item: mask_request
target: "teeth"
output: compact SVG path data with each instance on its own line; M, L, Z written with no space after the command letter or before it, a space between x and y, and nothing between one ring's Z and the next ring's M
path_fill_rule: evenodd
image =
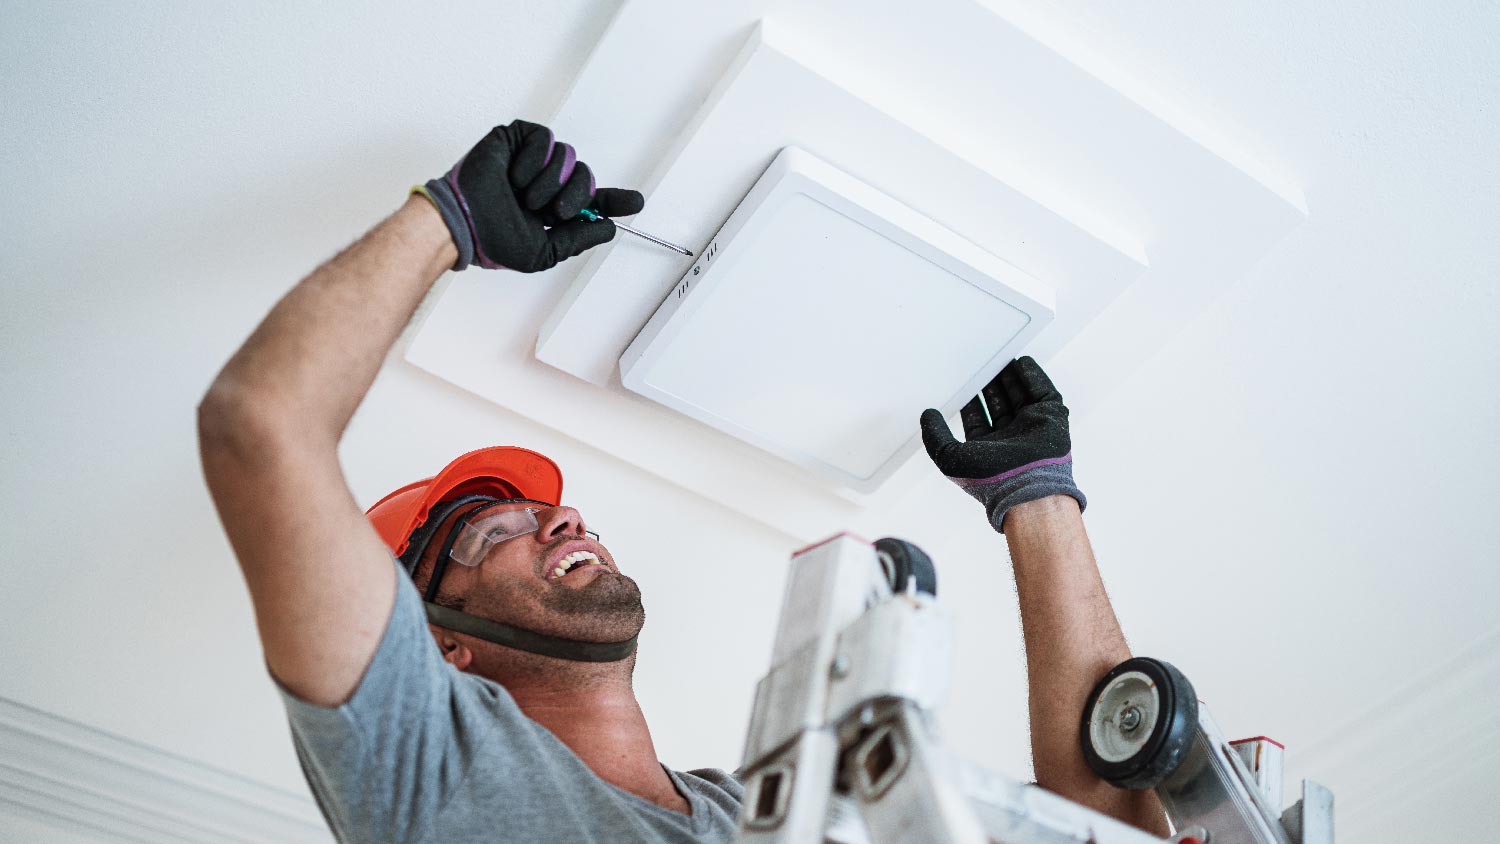
M568 554L559 561L556 568L551 572L554 578L562 576L574 567L583 563L599 564L599 558L591 552L582 550Z

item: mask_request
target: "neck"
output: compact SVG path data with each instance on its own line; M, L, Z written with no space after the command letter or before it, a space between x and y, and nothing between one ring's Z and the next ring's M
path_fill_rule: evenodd
M517 670L515 661L510 661L510 670L486 674L504 685L524 714L547 729L578 756L601 779L653 803L688 815L690 807L659 763L646 721L629 680L635 657L617 663L587 664L530 656L521 662L545 661L545 670Z

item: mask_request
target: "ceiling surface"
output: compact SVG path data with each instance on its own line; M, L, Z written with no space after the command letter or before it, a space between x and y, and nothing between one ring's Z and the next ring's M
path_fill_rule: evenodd
M1091 500L1086 520L1116 612L1134 649L1183 667L1228 733L1271 735L1288 745L1288 781L1312 775L1336 792L1341 841L1487 840L1499 824L1500 728L1489 715L1500 687L1500 541L1493 526L1500 455L1500 348L1494 342L1500 308L1500 11L1486 3L1360 5L1233 1L1216 3L979 5L1156 112L1193 115L1302 194L1308 218L1073 423L1077 479ZM279 295L400 203L408 187L444 171L492 123L554 118L618 10L600 2L441 4L377 13L336 4L247 4L207 11L185 1L134 8L100 2L6 7L0 35L0 182L6 202L0 234L4 544L0 696L37 720L0 720L0 741L31 724L73 724L121 749L307 802L279 703L264 671L247 596L200 479L193 408L217 370ZM468 392L405 361L393 354L340 447L349 484L363 505L475 446L513 442L553 455L566 472L568 495L643 589L648 610L636 685L663 761L677 768L736 766L755 682L765 669L792 535L611 454L609 448ZM910 492L867 518L932 553L959 624L955 687L942 724L970 758L1017 778L1029 777L1023 654L1004 544L974 503L934 472L902 477ZM123 828L73 822L0 776L0 840L122 841ZM535 277L471 271L442 285L493 285L550 307L581 271L577 260ZM670 102L642 142L667 148L718 73L658 91ZM891 83L904 109L941 118L953 95L936 75L916 71ZM538 336L522 325L488 353L529 359ZM841 4L744 3L747 19L809 6L826 18ZM746 33L693 48L732 57ZM940 37L946 19L935 11L920 37Z

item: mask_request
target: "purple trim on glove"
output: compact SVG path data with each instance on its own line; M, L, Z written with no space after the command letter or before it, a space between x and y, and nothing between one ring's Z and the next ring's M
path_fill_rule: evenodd
M564 151L564 161L559 177L559 185L565 185L572 174L575 168L577 162L575 149L569 144L563 142L562 146Z
M450 170L446 177L448 183L458 203L473 241L476 260L474 262L483 268L492 269L504 269L507 267L490 259L485 253L477 232L471 212L466 199L458 183L458 174L467 157L466 153Z
M1065 464L1071 462L1071 452L1061 457L1042 459L990 477L979 479L957 478L950 478L957 484L966 490L975 487L990 485L1004 481L1023 472L1041 467Z
M546 154L542 166L543 170L550 162L555 144L555 137L551 129L544 127L547 134L547 145Z
M1081 512L1087 507L1087 500L1072 478L1070 453L1064 457L1039 460L1013 471L1003 473L988 479L976 480L950 477L960 488L982 503L993 527L1003 533L1006 515L1013 507L1035 500L1055 495L1069 495L1077 501Z

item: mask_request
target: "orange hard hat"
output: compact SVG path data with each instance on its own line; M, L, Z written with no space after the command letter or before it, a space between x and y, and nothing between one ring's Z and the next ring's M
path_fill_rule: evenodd
M392 492L374 504L366 514L382 539L397 557L401 557L414 530L425 522L433 506L442 501L469 495L485 495L503 499L529 499L555 505L561 501L562 475L555 462L538 453L518 447L498 446L471 451L452 461L433 477L414 482Z

